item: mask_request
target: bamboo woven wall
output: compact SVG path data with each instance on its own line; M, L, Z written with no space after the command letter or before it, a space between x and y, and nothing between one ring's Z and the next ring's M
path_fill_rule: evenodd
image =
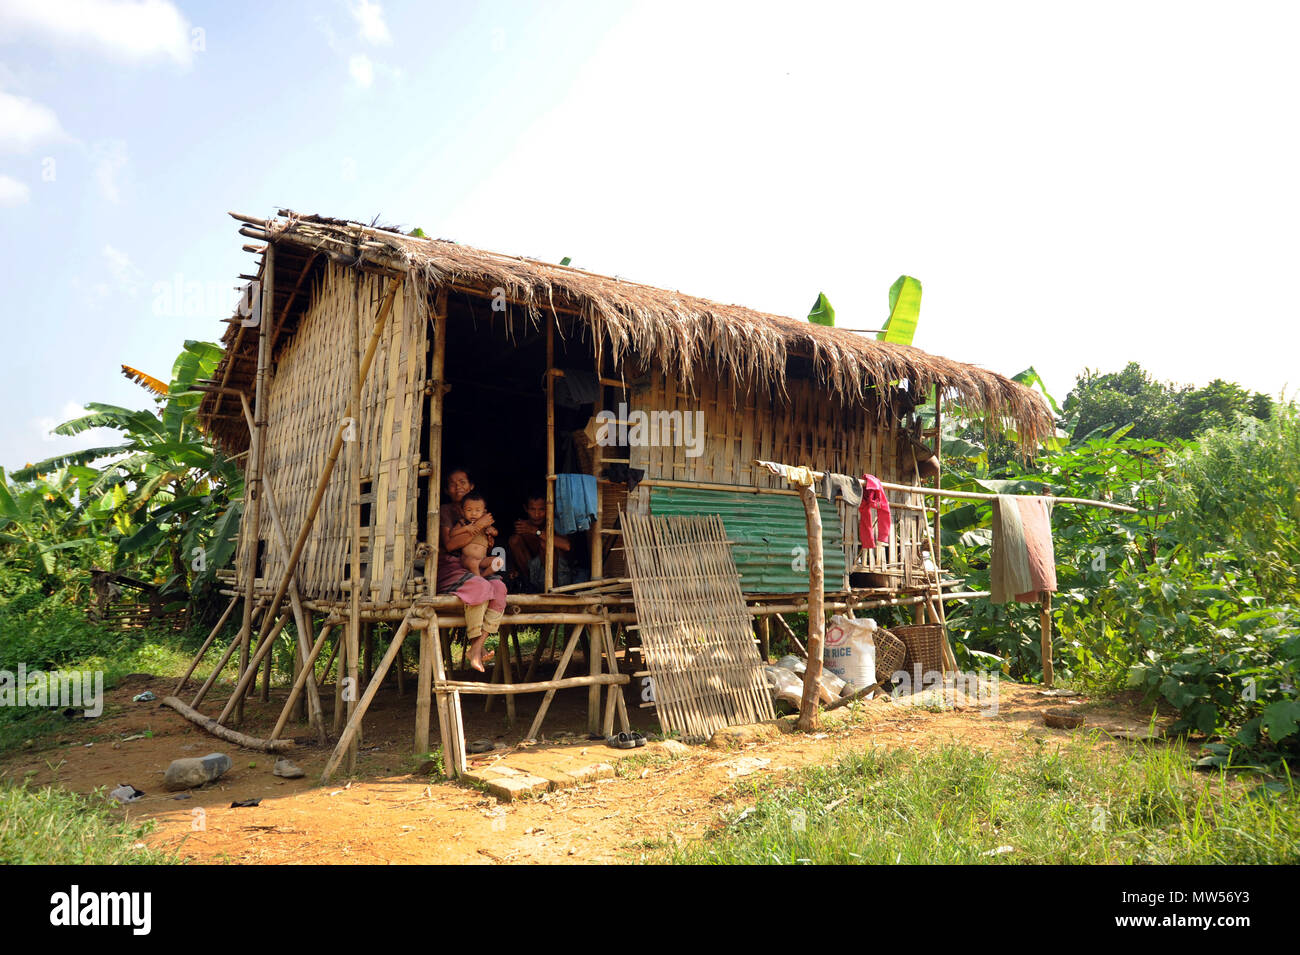
M370 335L388 280L331 263L313 287L309 306L289 341L281 347L266 393L267 419L264 472L272 483L290 547L303 521L314 489L351 396L354 367L352 328L363 345ZM354 416L354 437L360 444L360 480L370 487L362 499L370 518L362 526L363 603L384 602L411 590L412 565L418 534L416 502L428 328L426 295L402 287L398 292L362 392L359 413ZM348 491L354 478L349 466L351 448L346 444L330 480L295 575L304 598L339 601L346 596L345 575L350 563L351 519ZM285 567L287 555L275 539L267 508L262 509L261 537L267 543L261 587L273 590ZM240 573L245 574L252 549L241 540ZM360 275L360 309L354 275Z
M903 426L889 414L878 415L875 408L843 405L809 379L789 379L785 396L769 388L739 388L720 378L697 378L691 391L656 368L630 398L631 411L704 412L704 436L701 455L691 458L681 441L671 446L632 446L630 466L645 469L647 478L749 487L784 488L781 478L752 463L755 458L853 475L869 473L889 483L913 483L912 460L901 461L909 446ZM843 545L848 564L855 570L891 574L897 587L920 579L919 543L926 539L921 511L894 510L890 536L873 550L859 555L856 510L840 503ZM628 504L633 513L646 513L648 495L637 493ZM919 496L889 492L891 502L920 503ZM827 583L847 586L847 580Z

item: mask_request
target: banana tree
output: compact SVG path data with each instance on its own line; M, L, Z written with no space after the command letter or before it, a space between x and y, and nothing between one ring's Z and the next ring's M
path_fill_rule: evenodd
M179 596L210 582L216 570L229 561L241 510L242 477L233 462L214 448L197 426L197 408L202 395L192 390L195 379L212 374L221 353L218 347L209 343L188 341L174 364L168 385L125 365L122 372L155 395L155 410L137 410L101 403L86 404L87 415L59 424L54 433L71 437L96 428L109 428L122 434L122 442L59 455L14 473L16 480L33 480L39 475L63 469L77 480L75 510L80 519L106 519L116 544L115 569L131 569L164 578L163 590Z

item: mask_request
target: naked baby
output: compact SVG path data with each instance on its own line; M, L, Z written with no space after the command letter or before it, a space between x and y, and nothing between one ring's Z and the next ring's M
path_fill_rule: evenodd
M497 531L494 525L489 525L478 532L462 549L460 553L461 564L467 570L479 576L486 577L499 572L504 566L504 560L498 556L488 556L497 536ZM472 524L483 517L487 512L485 498L475 490L462 497L461 507L465 519L458 523L462 526Z

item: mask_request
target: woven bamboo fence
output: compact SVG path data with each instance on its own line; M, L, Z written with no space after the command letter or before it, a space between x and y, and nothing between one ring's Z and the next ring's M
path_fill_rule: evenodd
M644 659L653 682L656 709L662 729L692 742L703 741L722 728L775 718L771 695L764 678L752 626L722 520L718 515L658 517L623 514L624 541Z

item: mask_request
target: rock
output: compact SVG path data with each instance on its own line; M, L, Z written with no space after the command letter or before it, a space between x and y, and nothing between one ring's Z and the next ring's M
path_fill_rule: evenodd
M480 754L490 752L494 750L495 746L494 741L484 738L471 741L466 744L466 751L470 754Z
M188 757L174 760L165 772L164 783L167 789L172 791L199 787L217 779L232 767L232 760L224 754L215 753L199 758Z
M648 743L646 747L646 752L675 757L682 757L691 754L691 747L675 739L666 739Z
M283 758L276 759L273 769L273 775L288 779L302 778L306 775L304 770L297 766L290 760Z

